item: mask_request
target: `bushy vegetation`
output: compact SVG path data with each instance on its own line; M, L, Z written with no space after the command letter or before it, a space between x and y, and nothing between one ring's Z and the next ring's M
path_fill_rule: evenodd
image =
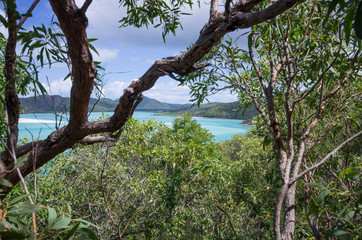
M49 206L55 206L59 216L69 219L83 219L94 224L92 230L101 239L200 239L273 239L272 227L274 203L278 193L279 173L273 161L273 155L264 148L260 138L250 133L244 136L236 134L231 141L217 143L213 142L212 135L193 120L189 114L176 119L170 128L163 124L153 121L139 122L133 119L128 124L119 141L112 143L95 144L86 146L80 145L56 158L53 162L37 172L36 190L34 184L34 175L28 176L28 183L36 194L38 203ZM334 185L333 190L329 194L334 196L323 202L318 202L321 198L319 192L324 190L323 183L311 185L310 195L315 207L321 214L331 208L336 208L336 202L344 201L344 205L353 208L354 214L349 213L350 219L338 219L337 224L344 223L355 229L350 229L351 236L358 236L359 232L357 225L358 213L355 189L347 192L339 188L339 182L346 180L356 185L356 175L344 172L337 181L329 183L330 188ZM298 219L297 239L307 239L313 236L307 221L307 215L301 214ZM40 211L38 219L40 228L47 226L47 211ZM12 199L24 193L20 187L13 190L7 199ZM296 208L303 208L304 195L299 194ZM68 230L76 225L76 221L68 226ZM324 169L320 176L329 175ZM327 217L321 216L321 221L328 221ZM331 228L325 228L326 233ZM298 186L303 189L303 185Z

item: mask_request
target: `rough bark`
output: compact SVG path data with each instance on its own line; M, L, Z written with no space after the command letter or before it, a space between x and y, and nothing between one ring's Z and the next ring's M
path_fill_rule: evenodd
M17 25L16 18L14 10L9 4L6 9L8 17L8 21L9 25L8 30L8 39L5 52L5 59L4 74L6 79L5 94L5 108L8 126L7 131L7 147L5 150L4 158L2 158L0 168L6 169L10 167L13 162L11 156L10 151L15 148L17 143L18 137L18 125L20 110L20 101L18 96L16 92L15 74L16 64L16 55Z

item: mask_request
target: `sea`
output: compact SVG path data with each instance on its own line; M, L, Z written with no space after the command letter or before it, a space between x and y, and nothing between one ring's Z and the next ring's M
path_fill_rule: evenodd
M56 124L63 126L68 123L66 114L62 117L58 116L56 118L54 113L30 113L26 114L21 114L19 122L19 138L36 139L34 138L42 139L46 138L50 133L56 129ZM216 142L230 140L234 134L245 134L250 127L239 125L244 121L239 119L226 119L208 118L194 117L193 119L197 121L202 127L210 131L214 135L214 139ZM133 117L138 120L141 121L153 119L159 122L162 122L169 126L172 126L172 122L177 117L171 116L165 116L157 115L157 113L151 112L134 111ZM89 119L90 121L99 119L101 117L111 116L112 112L99 113L101 112L95 112L90 114Z

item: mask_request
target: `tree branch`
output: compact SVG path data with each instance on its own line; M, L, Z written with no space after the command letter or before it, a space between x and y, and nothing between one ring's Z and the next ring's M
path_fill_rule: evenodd
M218 6L219 0L213 0L211 1L210 12L210 20L211 20L217 16L218 10Z
M299 102L306 98L318 85L323 79L325 75L331 68L334 64L338 58L341 50L342 48L342 44L341 33L340 35L340 41L339 48L335 57L332 61L327 67L319 76L317 81L316 82L305 94L295 101L294 101L293 105L294 105ZM339 30L341 31L341 25ZM358 56L358 51L357 54ZM354 62L353 63L354 65Z
M324 157L321 161L309 168L305 170L301 173L291 179L288 184L289 187L302 177L307 173L317 168L322 165L331 157L335 154L342 148L350 142L362 135L362 131L359 132L351 137L345 141L332 151Z
M78 143L83 144L93 144L103 142L115 142L117 139L113 137L108 135L106 135L102 136L90 137L88 136L83 138L82 140L78 141Z
M230 7L232 0L226 0L225 5L225 12L224 12L226 19L228 19L230 14L230 9L231 5Z
M41 0L35 0L30 7L26 13L20 21L17 26L18 26L18 30L19 30L28 18L32 12L39 2Z
M90 5L91 5L92 1L93 0L86 0L81 8L81 12L84 13L85 13Z

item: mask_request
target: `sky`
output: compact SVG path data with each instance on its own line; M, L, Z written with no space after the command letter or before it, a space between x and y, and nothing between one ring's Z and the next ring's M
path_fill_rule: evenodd
M168 35L165 43L162 38L162 29L150 27L137 29L133 27L119 28L119 21L126 13L126 9L119 5L119 0L98 0L93 1L87 12L89 25L87 29L88 38L94 38L99 39L93 43L100 55L93 54L94 60L101 61L106 73L103 83L103 94L105 98L116 99L122 95L124 89L135 79L141 77L154 62L158 59L179 54L181 51L185 51L190 44L196 41L200 31L207 21L209 16L209 4L202 2L200 9L196 4L192 10L185 8L185 12L193 13L190 15L186 15L182 17L183 30L177 30L176 36ZM171 103L188 103L190 99L189 87L177 85L180 83L168 77L161 77L151 90L144 92L145 96L164 102ZM54 95L69 96L71 85L70 79L64 81L64 78L67 74L67 68L60 64L54 64L51 69L47 68L42 69L39 76L40 80L50 93ZM43 23L45 26L49 26L51 18L54 14L48 1L41 0L33 12L33 17L28 19L23 28L30 28L34 25L38 26ZM208 98L210 102L228 102L237 101L236 97L227 92L223 92ZM32 2L28 0L18 0L17 2L20 13L25 13ZM84 0L75 0L79 7L83 4ZM4 33L4 28L1 26L0 31ZM4 12L0 9L0 13L4 16Z

